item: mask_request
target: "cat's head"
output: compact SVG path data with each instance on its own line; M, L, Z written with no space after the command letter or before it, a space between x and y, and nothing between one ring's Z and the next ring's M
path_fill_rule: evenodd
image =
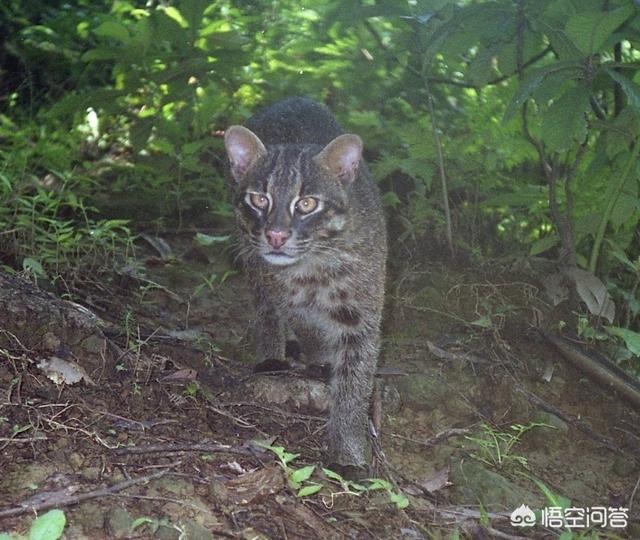
M225 144L230 164L231 176L235 182L236 210L241 228L248 238L251 248L270 264L281 266L292 265L311 253L330 252L337 238L348 225L349 187L356 178L362 151L362 141L357 135L349 134L339 135L324 147L317 145L277 145L266 147L253 132L243 126L232 126L225 132Z

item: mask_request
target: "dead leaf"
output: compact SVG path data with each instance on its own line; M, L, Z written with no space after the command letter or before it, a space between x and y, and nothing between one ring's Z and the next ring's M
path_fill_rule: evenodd
M284 489L285 485L284 473L281 467L276 464L241 475L224 483L227 491L228 502L235 504L248 504L257 498L276 493Z
M599 278L590 272L579 268L574 268L563 271L566 275L575 282L577 293L584 302L589 310L593 315L606 318L612 325L615 315L615 305L604 284Z
M435 472L435 473L428 478L420 482L421 486L430 493L434 493L450 485L449 478L449 465Z
M46 376L56 384L62 384L73 385L83 380L90 385L96 385L93 381L82 367L76 363L61 359L55 356L53 356L48 359L43 360L38 363L37 367L43 371Z
M155 249L160 256L163 261L169 260L172 256L172 252L171 248L165 240L159 237L149 235L145 233L141 233L140 238L144 239L147 243Z
M174 381L172 382L180 381L178 382L187 381L191 381L196 380L197 376L197 371L193 369L185 368L176 371L162 378L163 381Z

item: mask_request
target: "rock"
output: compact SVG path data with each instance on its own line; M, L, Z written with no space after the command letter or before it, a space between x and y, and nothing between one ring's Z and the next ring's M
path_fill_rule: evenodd
M329 407L329 393L327 385L320 381L300 377L284 375L280 376L256 375L247 383L247 390L252 394L254 399L258 402L281 405L288 404L297 409L308 408L318 413L325 413Z
M510 511L524 504L534 507L540 502L540 498L528 490L514 483L502 475L490 470L480 463L475 461L459 461L451 465L450 474L450 480L453 485L454 496L456 504L482 504L485 509L492 510Z
M182 538L186 540L213 540L214 538L212 533L203 526L191 519L185 519L182 524L182 530L183 534Z
M635 460L631 458L623 456L619 456L615 458L615 459L611 469L613 473L620 477L627 478L631 477L635 473L637 468Z
M119 506L109 509L105 515L104 522L104 526L110 538L128 538L132 532L131 529L133 523L133 519L130 513L125 509Z

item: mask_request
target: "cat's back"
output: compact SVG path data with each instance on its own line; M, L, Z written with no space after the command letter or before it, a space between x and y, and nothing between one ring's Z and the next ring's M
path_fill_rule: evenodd
M267 145L290 144L315 144L323 146L344 132L330 111L322 105L307 98L296 97L286 99L258 112L245 123L246 127L252 131Z

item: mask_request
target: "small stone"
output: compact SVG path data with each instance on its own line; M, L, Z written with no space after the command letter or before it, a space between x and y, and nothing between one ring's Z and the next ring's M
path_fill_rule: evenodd
M621 477L628 478L632 476L635 472L637 467L636 466L635 460L622 456L618 456L614 461L611 469L614 474Z
M185 519L182 525L183 537L186 540L213 540L213 534L203 526L195 521L190 519Z
M104 526L110 537L115 538L128 538L131 533L131 528L133 523L133 519L130 513L125 509L119 506L111 508L106 514L104 521Z

